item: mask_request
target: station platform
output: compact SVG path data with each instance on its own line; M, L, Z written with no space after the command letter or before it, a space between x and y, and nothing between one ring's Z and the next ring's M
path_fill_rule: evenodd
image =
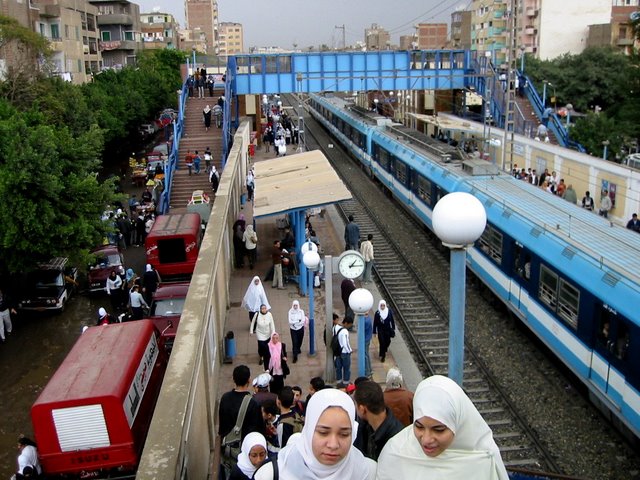
M326 356L326 348L322 338L326 322L325 297L325 282L314 290L315 345L317 350L314 356L309 355L309 329L305 326L305 335L301 353L296 364L292 363L291 344L288 322L288 312L294 300L298 300L305 313L309 317L309 300L300 294L297 282L285 283L285 290L271 288L271 281L264 280L272 265L270 252L274 240L283 238L283 231L279 229L276 220L278 216L262 217L256 221L256 230L258 237L258 249L257 262L253 270L245 264L244 268L234 269L230 282L231 307L228 312L224 332L233 331L235 340L236 354L232 362L222 365L218 388L219 396L233 388L232 371L238 365L247 365L251 371L252 379L263 372L257 351L257 339L249 334L250 323L247 311L241 307L243 297L253 277L257 275L261 278L271 309L277 331L280 335L281 341L287 345L288 361L291 373L285 380L285 385L302 387L304 399L308 392L310 379L317 376L324 377ZM374 381L384 385L388 369L395 366L403 373L406 388L413 390L422 378L397 328L384 364L378 359L379 344L375 334L370 345L370 355ZM343 234L344 224L333 205L327 205L320 215L311 216L310 220L320 241L322 254L337 257L342 253L344 246ZM334 273L333 280L333 311L343 318L345 313L339 288L344 277ZM353 349L350 382L358 378L358 362L357 325L354 326L349 338ZM276 158L272 148L267 153L262 145L255 153L252 162L261 162ZM373 293L374 301L371 316L375 313L381 296L374 282L365 287ZM248 224L253 221L252 202L246 202L242 210ZM362 287L361 282L356 279L356 287Z

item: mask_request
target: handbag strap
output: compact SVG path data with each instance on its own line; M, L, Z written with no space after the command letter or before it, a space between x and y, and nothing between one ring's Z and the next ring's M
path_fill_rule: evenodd
M246 394L242 402L238 416L234 427L234 431L240 432L242 427L248 406L251 399L251 394Z

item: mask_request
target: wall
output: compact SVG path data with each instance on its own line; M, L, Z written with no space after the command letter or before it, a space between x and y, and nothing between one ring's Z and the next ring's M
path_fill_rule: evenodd
M231 229L240 209L240 198L246 173L250 126L243 120L234 137L234 143L225 165L186 301L176 339L136 478L162 480L210 478L215 436L218 428L215 422L218 393L218 377L222 358L223 330L230 302L228 286L231 273Z
M571 53L576 54L580 53L586 48L589 34L589 25L609 23L611 18L611 0L541 0L539 27L539 44L538 57L543 60L552 59L565 53Z

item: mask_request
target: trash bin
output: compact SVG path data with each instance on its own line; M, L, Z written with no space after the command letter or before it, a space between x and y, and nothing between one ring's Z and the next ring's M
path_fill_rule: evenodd
M225 337L225 362L230 363L236 354L236 345L233 331L228 331Z

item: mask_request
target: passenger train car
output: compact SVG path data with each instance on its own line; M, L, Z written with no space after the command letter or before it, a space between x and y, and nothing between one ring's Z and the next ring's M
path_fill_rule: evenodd
M437 201L448 192L463 191L475 195L483 204L487 213L487 226L482 236L468 252L468 267L549 347L588 388L592 399L624 432L640 436L640 235L610 222L606 219L498 170L493 164L479 160L465 159L455 148L407 129L373 113L367 112L340 98L313 94L308 102L310 113L341 142L356 159L416 217L432 229L432 212Z

